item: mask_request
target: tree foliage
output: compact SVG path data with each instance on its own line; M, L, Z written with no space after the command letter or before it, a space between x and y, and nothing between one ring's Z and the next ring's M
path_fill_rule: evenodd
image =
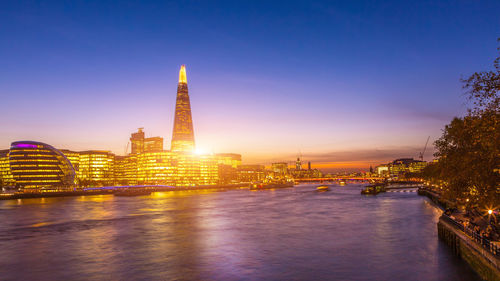
M469 99L473 103L467 115L461 118L456 117L443 129L443 134L435 143L437 151L434 155L438 158L438 162L428 166L424 171L425 176L444 187L443 194L447 199L465 199L484 207L499 207L500 184L500 100L499 96L500 90L500 54L494 62L495 71L476 72L466 79L462 79Z
M500 55L495 60L493 64L495 69L491 71L477 72L473 74L468 78L461 80L464 84L463 88L467 90L468 99L472 102L474 106L469 113L476 115L480 115L483 110L494 110L498 111L500 103L499 93L500 91ZM500 54L500 47L500 45L497 49ZM500 38L498 38L499 46L500 44Z

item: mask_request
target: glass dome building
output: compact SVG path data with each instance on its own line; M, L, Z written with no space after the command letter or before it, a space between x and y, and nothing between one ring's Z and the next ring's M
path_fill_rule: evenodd
M70 162L63 153L51 146L45 143L30 141L20 141L12 143L9 153L9 162L11 172L17 187L26 191L31 191L35 192L42 191L62 191L73 190L75 183L75 170Z

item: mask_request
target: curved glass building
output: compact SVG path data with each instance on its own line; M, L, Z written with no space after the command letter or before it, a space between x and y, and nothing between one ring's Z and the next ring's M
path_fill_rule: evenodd
M63 153L51 146L45 143L30 141L18 141L11 144L9 155L10 170L15 181L16 186L27 191L54 191L73 190L75 183L75 170L70 162Z

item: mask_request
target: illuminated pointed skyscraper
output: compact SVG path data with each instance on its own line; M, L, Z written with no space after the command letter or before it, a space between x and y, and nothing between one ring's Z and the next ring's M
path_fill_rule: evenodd
M179 74L179 80L177 92L175 115L171 146L171 151L180 152L193 152L195 147L194 140L194 136L192 119L189 95L188 94L187 80L185 66L182 64Z

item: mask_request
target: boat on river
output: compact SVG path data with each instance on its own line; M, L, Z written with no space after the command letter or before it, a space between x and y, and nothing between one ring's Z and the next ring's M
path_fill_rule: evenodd
M385 185L383 184L375 184L371 185L366 186L366 188L361 191L361 194L368 195L376 195L381 192L386 192Z
M319 186L315 189L318 191L327 191L329 190L329 186L325 185L320 185L322 186Z

